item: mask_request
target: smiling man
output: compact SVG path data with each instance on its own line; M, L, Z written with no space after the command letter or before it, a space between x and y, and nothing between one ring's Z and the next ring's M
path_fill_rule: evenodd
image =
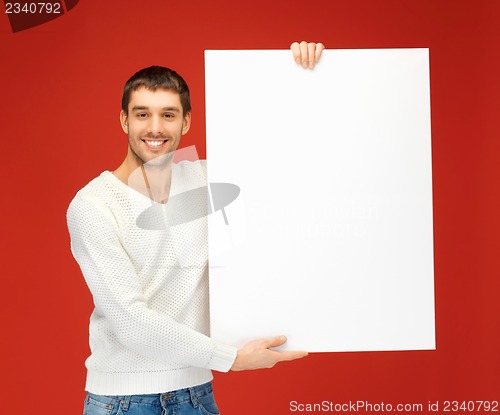
M129 136L129 146L126 161L134 161L132 168L136 168L142 163L148 162L162 154L175 151L179 145L181 136L188 132L191 124L191 108L189 98L189 90L183 79L176 76L175 72L161 67L151 67L138 72L127 83L124 90L120 119L123 130ZM154 82L158 82L157 86Z
M209 338L207 243L206 216L170 227L139 227L137 218L151 206L159 207L163 224L174 223L172 209L168 209L171 195L189 189L206 186L205 161L173 163L173 155L179 145L182 136L188 132L191 124L191 108L188 85L176 72L164 67L154 66L139 71L128 80L124 88L120 118L122 128L128 137L128 149L123 163L113 172L105 171L77 193L70 205L67 216L72 250L93 296L95 307L90 319L90 338L91 356L86 360L87 374L84 415L126 413L130 415L163 414L219 414L212 392L212 370L225 372L273 367L278 362L305 357L306 352L279 352L272 349L287 342L284 336L250 342L240 350ZM312 68L324 48L322 44L293 43L292 48L297 64ZM193 200L175 209L192 209L194 204L204 205L205 200Z

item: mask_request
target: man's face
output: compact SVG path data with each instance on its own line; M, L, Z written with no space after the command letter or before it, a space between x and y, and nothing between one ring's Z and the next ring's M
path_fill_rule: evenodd
M130 101L128 105L128 116L122 110L120 117L123 130L127 133L129 141L129 157L133 157L136 163L146 163L158 157L176 150L178 146L182 135L186 134L189 130L191 118L190 113L184 114L178 93L168 90L158 89L154 92L143 87L131 92Z

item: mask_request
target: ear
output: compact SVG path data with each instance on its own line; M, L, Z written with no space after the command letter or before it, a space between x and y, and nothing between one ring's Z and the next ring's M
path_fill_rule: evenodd
M121 110L120 115L120 122L123 130L127 135L128 133L128 117L123 110Z
M188 112L184 117L183 121L182 134L183 135L184 135L189 131L191 123L191 112Z

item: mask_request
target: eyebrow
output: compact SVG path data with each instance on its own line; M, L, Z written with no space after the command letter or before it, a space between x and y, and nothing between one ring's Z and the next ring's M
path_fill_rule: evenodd
M180 109L176 107L164 107L160 110L163 111L168 111L180 113ZM149 110L149 107L145 106L135 106L133 107L132 107L131 111L136 111Z

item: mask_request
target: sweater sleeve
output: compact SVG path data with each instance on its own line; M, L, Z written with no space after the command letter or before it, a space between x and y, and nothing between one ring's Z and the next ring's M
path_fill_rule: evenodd
M71 239L71 250L81 269L93 297L96 308L111 326L118 342L136 353L159 360L222 371L228 371L234 362L237 353L236 348L219 343L204 335L176 321L169 316L151 309L146 302L132 262L122 245L118 236L118 229L110 212L98 207L78 194L70 205L67 215L68 227Z

